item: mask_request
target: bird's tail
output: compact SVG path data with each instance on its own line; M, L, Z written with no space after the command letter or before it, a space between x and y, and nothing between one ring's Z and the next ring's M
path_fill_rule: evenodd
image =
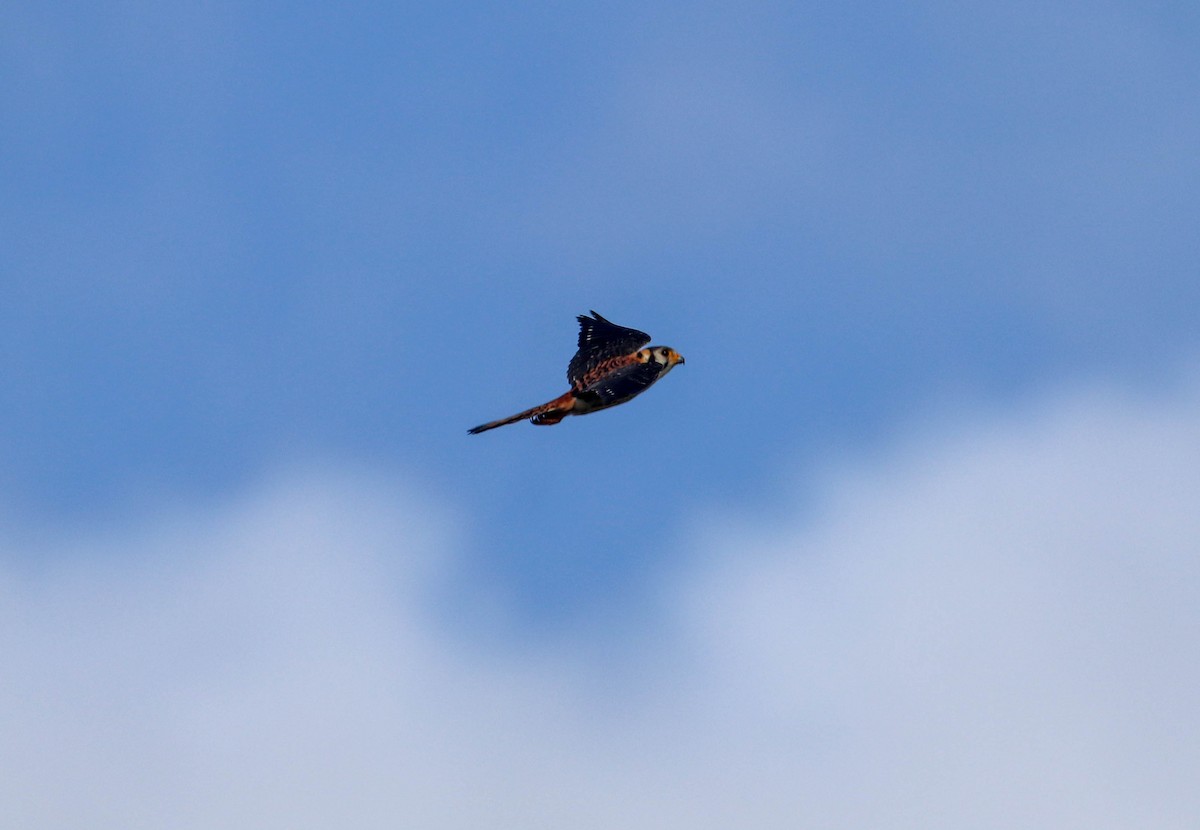
M469 430L469 434L478 434L499 427L527 419L538 425L550 425L558 423L572 411L575 401L574 392L568 392L554 400L505 418L480 425Z

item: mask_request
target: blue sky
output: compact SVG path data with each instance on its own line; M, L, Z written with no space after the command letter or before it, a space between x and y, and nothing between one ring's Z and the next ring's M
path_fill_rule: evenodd
M1062 703L1038 709L1036 694L988 697L988 661L949 648L914 660L970 700L987 698L1007 725L1063 714L1090 679L1117 690L1074 727L1080 736L1139 699L1200 733L1195 707L1120 685L1132 675L1168 682L1170 659L1138 668L1142 646L1196 627L1195 604L1152 610L1170 585L1196 598L1195 478L1177 458L1194 458L1200 295L1200 14L1188 3L832 4L361 4L347 11L316 4L216 3L183 8L149 4L19 4L0 12L0 159L0 365L5 381L0 417L0 593L9 598L32 681L6 690L30 737L5 759L25 771L25 747L47 744L33 701L90 646L57 627L64 607L88 608L116 654L161 627L165 646L94 669L117 714L144 675L172 678L153 737L118 745L225 766L230 759L178 732L189 711L219 735L261 715L238 698L251 676L305 717L321 710L319 673L289 673L320 629L290 602L315 602L332 638L316 649L383 725L403 722L376 673L435 667L428 687L406 680L406 694L448 700L428 714L436 725L481 705L455 683L504 686L495 716L461 744L505 753L531 711L550 705L575 755L542 725L515 785L485 762L477 780L512 799L500 827L561 815L530 786L565 756L564 793L578 771L630 795L621 826L699 826L637 787L624 737L650 726L648 755L676 771L672 787L719 774L670 756L675 729L702 755L731 737L688 728L710 710L769 735L771 671L744 668L842 648L865 663L825 697L787 693L789 736L818 734L835 760L827 792L872 774L901 793L907 779L852 764L867 735L835 724L889 724L886 698L844 693L851 685L894 682L864 628L881 606L925 607L868 591L887 572L914 586L949 539L962 578L934 580L933 597L1009 595L1031 628L1005 628L1006 608L951 606L941 624L1000 631L997 661ZM680 350L689 362L633 405L541 430L521 424L475 438L464 430L561 394L578 314L592 309ZM1006 663L1050 612L1029 583L1069 590L1107 522L1129 548L1098 570L1102 591L1133 590L1103 626L1085 595L1046 625L1132 631L1100 668L1047 670L1075 648L1074 634L1044 638L1044 664ZM1084 795L1120 779L1127 800L1065 815L1030 797L1026 825L1095 826L1096 815L1130 815L1161 827L1194 806L1182 788L1157 791L1117 760L1059 783ZM830 826L880 826L873 812L798 811L770 785L781 769L822 768L815 757L774 746L789 762L764 777L762 827L807 817ZM767 634L815 622L795 607L817 586L846 629L796 641ZM54 729L82 717L90 680L71 674ZM101 803L121 818L124 790L97 776L76 818ZM946 817L1001 799L976 781L957 785ZM929 758L956 758L966 739L951 728L930 730ZM384 777L388 759L344 742L349 767ZM245 614L206 640L227 593ZM718 634L693 611L721 583L711 614L735 633ZM310 786L317 769L280 778L281 800ZM303 573L307 561L322 578L276 586L264 573ZM154 594L187 596L192 577L203 603L155 606ZM244 755L287 756L269 730ZM424 791L451 791L452 752ZM608 739L580 723L624 716ZM1124 738L1104 732L1093 752L1118 754ZM181 771L160 796L167 811L188 777ZM1129 740L1148 756L1160 747L1148 730ZM76 747L85 780L103 758ZM29 808L29 826L56 826L54 814ZM1136 809L1154 796L1168 805L1156 819ZM914 691L911 705L935 721L937 709ZM345 663L344 644L362 641L361 662ZM941 524L961 511L980 531ZM255 622L274 632L240 647ZM995 765L1028 762L998 746ZM913 636L942 630L920 615ZM763 748L746 739L744 769ZM866 544L853 528L880 528Z

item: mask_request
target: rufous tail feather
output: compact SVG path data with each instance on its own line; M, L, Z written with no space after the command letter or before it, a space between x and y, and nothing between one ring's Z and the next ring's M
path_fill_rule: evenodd
M574 397L571 391L552 401L529 409L503 419L490 422L480 425L467 431L471 434L476 434L527 419L531 419L541 415L550 415L539 423L546 425L557 423L570 412L574 404Z

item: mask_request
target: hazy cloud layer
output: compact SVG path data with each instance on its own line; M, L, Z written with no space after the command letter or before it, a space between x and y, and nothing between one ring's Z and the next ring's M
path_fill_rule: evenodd
M0 807L20 827L887 827L1183 827L1200 813L1193 772L1200 767L1200 675L1195 648L1200 636L1200 402L1194 385L1167 399L1087 392L1001 418L978 417L857 465L840 465L806 482L791 519L769 528L730 517L693 530L686 564L662 592L663 624L628 649L654 668L636 672L590 662L598 643L586 637L562 650L510 644L495 651L446 630L454 610L452 517L370 476L289 475L236 503L146 520L144 527L41 542L9 541L0 566L0 734Z

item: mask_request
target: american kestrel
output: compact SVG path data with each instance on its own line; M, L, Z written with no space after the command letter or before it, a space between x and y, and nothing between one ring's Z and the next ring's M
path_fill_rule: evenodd
M578 316L580 327L577 352L569 363L567 374L572 389L554 400L503 419L483 424L468 430L472 435L525 419L536 425L554 425L569 415L583 415L629 401L667 374L674 366L685 364L684 358L672 348L664 346L645 347L651 339L650 335L640 331L618 326L592 310L592 317Z

